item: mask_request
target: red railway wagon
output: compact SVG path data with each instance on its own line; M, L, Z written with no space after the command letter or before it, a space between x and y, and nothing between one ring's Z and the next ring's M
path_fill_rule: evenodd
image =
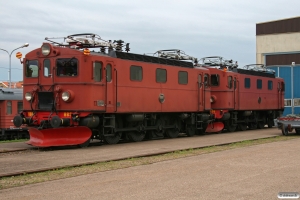
M114 43L104 41L98 36L94 34L78 34L65 37L66 44L55 42L53 38L46 38L47 42L40 47L28 53L23 60L24 66L24 109L22 113L14 118L14 124L18 127L24 124L28 125L30 136L29 144L42 147L50 146L73 145L87 146L91 137L103 140L110 144L117 143L121 138L133 141L141 141L146 135L150 137L166 137L173 138L178 136L179 132L186 132L189 136L205 132L208 123L212 122L214 115L210 114L211 107L210 100L211 96L210 91L205 87L204 78L210 76L209 69L194 66L193 59L178 50L166 50L158 51L156 56L151 56L128 53L130 44L125 45L125 52L122 51L123 41L119 40ZM98 48L98 52L88 50Z
M212 99L211 100L211 106L214 111L216 119L215 124L221 122L225 125L225 129L230 132L237 130L235 129L246 130L248 126L251 129L262 128L266 125L271 128L274 124L274 119L282 115L284 107L284 79L275 76L275 73L271 70L267 69L262 65L255 64L246 66L242 68L237 68L237 64L231 60L226 60L221 57L208 57L201 59L203 63L202 66L206 66L210 71L210 83ZM213 128L209 127L206 132L214 131Z
M23 108L23 93L22 89L12 89L0 88L0 131L1 129L0 138L2 140L16 139L21 138L28 137L28 133L25 127L15 127L13 123L13 120L14 116L21 112Z

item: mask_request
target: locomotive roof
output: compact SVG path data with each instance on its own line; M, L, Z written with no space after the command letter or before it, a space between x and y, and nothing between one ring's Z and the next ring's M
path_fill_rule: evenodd
M211 56L209 57L205 57L199 60L202 62L201 66L206 67L212 67L220 69L227 68L229 72L230 71L235 72L241 74L251 75L258 76L273 78L275 78L275 71L273 70L268 69L262 64L251 64L247 65L242 68L238 68L238 64L232 60L227 60L222 57L218 56Z
M194 66L192 62L188 62L174 59L163 58L152 56L143 55L124 52L116 51L116 57L122 59L138 61L153 63L169 65L174 66L184 67L189 68L193 68Z
M23 89L14 89L0 88L0 100L22 100L23 96Z
M56 45L66 47L77 49L90 48L100 48L102 54L103 52L105 56L105 49L108 49L108 53L106 55L122 59L129 60L140 61L144 62L162 64L190 68L194 67L193 61L194 62L197 63L197 59L187 55L183 51L176 49L166 50L162 50L158 51L151 56L131 53L127 53L130 49L129 46L129 42L123 45L124 41L120 40L108 41L103 40L99 35L91 33L84 33L80 34L76 34L70 35L66 37L57 37L51 38L47 37L44 39ZM65 42L59 42L53 41L57 39L63 39ZM126 52L121 52L124 46ZM185 60L191 60L192 62ZM157 54L157 56L153 55Z

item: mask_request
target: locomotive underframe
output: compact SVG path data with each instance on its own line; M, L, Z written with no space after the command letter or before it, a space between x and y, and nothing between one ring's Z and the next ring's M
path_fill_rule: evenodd
M237 129L242 131L247 129L247 127L250 129L262 129L266 125L270 128L274 126L274 119L282 115L283 110L258 110L256 111L229 111L230 116L228 120L223 121L225 125L225 129L230 132L234 131Z

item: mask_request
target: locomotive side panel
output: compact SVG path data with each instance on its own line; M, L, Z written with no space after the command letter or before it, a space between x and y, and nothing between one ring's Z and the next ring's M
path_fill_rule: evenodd
M282 95L281 95L276 87L277 82L275 78L258 77L254 76L240 75L239 80L240 81L239 88L239 100L240 98L239 110L259 110L278 109L282 109L280 101L281 101Z
M156 65L147 63L119 60L116 59L116 64L117 76L116 85L117 91L116 93L117 97L116 99L118 108L116 108L117 112L124 113L129 113L136 112L134 113L155 112L161 112L161 105L158 98L161 92L161 88L160 84L155 81L155 67Z
M162 112L194 112L199 110L199 105L201 100L203 105L203 99L200 95L200 89L197 84L198 76L198 70L183 69L178 67L166 67L168 75L168 79L166 83L161 83L163 98L164 96L164 102L162 102Z
M212 68L211 70L210 68L211 74L211 84L210 82L211 87L212 103L212 109L218 110L222 109L226 110L230 110L234 109L236 102L235 90L233 82L233 77L234 73L217 69L216 68Z

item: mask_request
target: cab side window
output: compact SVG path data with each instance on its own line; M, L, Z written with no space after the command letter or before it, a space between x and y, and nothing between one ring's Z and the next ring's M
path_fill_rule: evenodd
M156 68L156 82L161 83L166 83L167 79L167 73L166 69L162 69L158 68L157 70Z
M228 88L231 89L232 87L232 76L228 76L227 80L228 78Z
M106 69L106 80L107 82L111 82L112 78L112 68L111 64L107 64Z
M131 66L130 69L130 80L135 81L142 81L143 77L143 70L141 66Z
M36 60L28 60L27 62L26 60L25 75L27 77L38 77L38 61Z
M211 76L211 86L218 86L219 84L219 75L218 74L214 74L212 75Z
M204 76L204 85L206 88L209 87L209 76L210 75L206 74Z
M200 73L198 76L198 87L201 88L202 86L202 75Z
M95 82L99 82L102 81L102 63L100 62L94 62L93 65L93 78Z
M178 83L181 84L188 84L188 72L184 71L179 71L178 74Z
M250 88L251 85L250 78L245 78L244 80L244 84L245 88Z
M273 88L273 81L269 80L268 81L268 90L272 90Z
M10 115L12 114L12 101L7 101L7 114Z
M44 69L43 67L44 71L44 75L45 77L49 77L50 74L51 76L50 67L50 60L49 59L45 59L43 65Z
M261 79L257 79L257 89L262 89L262 80Z
M56 63L57 75L58 76L71 76L73 77L78 75L78 60L74 57L70 58L67 58L57 59Z

